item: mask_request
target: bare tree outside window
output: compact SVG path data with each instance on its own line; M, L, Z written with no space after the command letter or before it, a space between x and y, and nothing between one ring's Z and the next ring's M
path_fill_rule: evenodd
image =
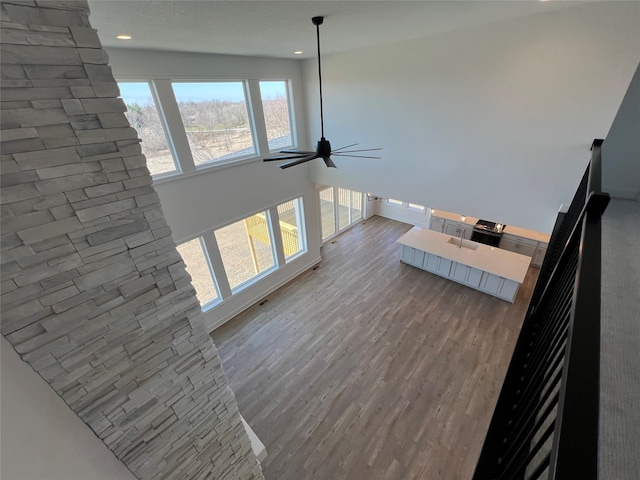
M243 84L239 82L189 83L176 83L172 84L192 154L195 165L200 166L212 162L252 155L256 153L253 136L251 131Z
M289 106L286 81L260 81L260 88L264 115L270 151L278 150L282 148L293 146Z
M144 82L121 82L119 85L122 97L127 107L125 115L132 127L136 129L141 140L141 149L147 160L147 167L152 175L161 175L177 171L176 163L171 152L163 126L148 83Z
M218 292L212 276L210 265L203 248L200 238L197 238L179 245L178 244L177 249L186 264L186 269L192 279L192 283L196 291L196 294L202 306L219 298Z

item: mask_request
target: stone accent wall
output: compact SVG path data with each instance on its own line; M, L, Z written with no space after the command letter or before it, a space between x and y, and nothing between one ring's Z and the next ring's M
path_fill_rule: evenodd
M16 350L138 478L170 478L263 479L240 418L235 398L224 374L189 277L166 224L135 130L128 125L106 54L88 20L89 9L85 1L61 0L4 0L1 5L2 119L1 195L2 223L2 333Z

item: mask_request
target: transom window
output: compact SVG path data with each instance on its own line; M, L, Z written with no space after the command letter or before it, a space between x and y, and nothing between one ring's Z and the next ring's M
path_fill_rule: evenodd
M287 81L260 81L260 89L268 143L270 152L293 146L293 141L291 129L291 117L289 109L289 103Z
M213 162L218 162L256 154L255 143L250 125L244 86L243 82L185 83L175 81L172 85L194 162L197 167Z
M297 143L294 125L290 80L188 81L165 80L131 81L118 82L121 95L127 107L126 115L130 125L136 128L142 141L142 150L147 159L147 165L152 175L165 177L240 161L257 159L261 156L286 148L294 147ZM112 127L125 127L124 123ZM264 122L256 120L263 117Z
M126 82L119 84L121 96L127 107L125 115L131 126L137 130L139 136L142 141L141 146L143 153L146 157L148 169L152 175L163 175L177 172L177 165L166 135L165 128L158 111L149 83L145 82Z

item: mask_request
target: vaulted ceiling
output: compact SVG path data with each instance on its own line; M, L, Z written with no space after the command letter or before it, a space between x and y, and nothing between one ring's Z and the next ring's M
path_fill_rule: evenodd
M320 15L325 17L322 42L323 54L339 53L364 47L380 45L563 8L585 2L543 1L490 1L484 0L464 1L266 1L114 0L89 0L92 25L99 30L104 47L137 48L287 58L295 58L294 50L304 51L296 58L311 58L315 56L315 36L311 18ZM129 34L134 38L126 41L116 39L117 34Z

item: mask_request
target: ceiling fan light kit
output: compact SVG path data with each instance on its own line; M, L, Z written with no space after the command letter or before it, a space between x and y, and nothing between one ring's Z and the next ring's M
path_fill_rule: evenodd
M352 155L355 153L382 150L381 148L364 149L354 150L344 150L358 144L352 144L332 150L330 142L324 137L324 126L323 103L321 63L319 26L323 24L324 17L320 16L312 17L312 23L316 26L317 40L318 73L319 83L320 107L321 139L317 142L316 151L287 150L283 150L278 154L263 159L264 162L290 160L289 162L278 165L281 169L289 168L318 158L322 158L327 167L337 168L335 164L332 160L331 156L338 156L380 159L380 157L361 155Z

